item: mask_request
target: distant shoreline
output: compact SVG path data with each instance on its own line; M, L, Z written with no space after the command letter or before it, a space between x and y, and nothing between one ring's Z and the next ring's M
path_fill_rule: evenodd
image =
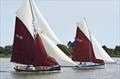
M0 54L0 58L10 58L11 56L11 54Z
M0 58L10 58L11 56L11 54L0 54ZM120 55L112 55L109 57L115 57L116 59L116 57L120 58Z
M61 44L57 44L57 47L63 51L66 55L70 57L74 52L73 49L73 43L72 42L68 42L68 45ZM10 58L12 53L13 47L13 45L8 45L4 47L0 46L0 58ZM108 48L108 47L104 45L104 46L101 47L106 51L106 52L109 56L114 57L120 57L120 46L115 46L115 48ZM69 45L69 43L70 43L70 44Z

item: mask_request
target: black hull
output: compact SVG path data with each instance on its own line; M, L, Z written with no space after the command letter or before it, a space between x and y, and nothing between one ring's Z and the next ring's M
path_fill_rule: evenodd
M43 71L41 72L48 71L50 72L55 71L60 71L62 69L59 67L52 67L48 69L43 70L45 69L40 69L42 70L38 69L40 70L33 70L23 69L13 68L18 72L39 72Z

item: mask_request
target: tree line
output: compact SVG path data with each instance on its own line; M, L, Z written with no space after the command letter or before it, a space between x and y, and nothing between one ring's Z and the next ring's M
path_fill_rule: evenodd
M120 57L120 46L115 46L115 48L108 48L107 46L103 45L102 47L108 54L109 55L113 57ZM66 55L71 56L73 53L73 48L72 50L73 44L69 43L68 43L66 47L66 45L62 45L62 44L57 45Z
M104 46L101 47L111 56L114 57L120 57L120 46L115 46L115 48L108 48L108 47L104 45ZM59 44L57 45L66 55L71 56L73 52L73 48L72 50L73 44L70 42L69 41L67 45ZM13 45L12 47L12 45L8 45L4 47L0 46L0 54L5 54L5 55L13 53L12 52Z
M4 47L0 46L0 54L11 54L12 52L12 47L14 46L10 45L8 45Z

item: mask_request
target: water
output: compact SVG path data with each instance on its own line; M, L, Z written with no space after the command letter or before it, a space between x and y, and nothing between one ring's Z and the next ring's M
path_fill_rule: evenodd
M11 63L9 58L0 58L0 79L120 79L120 58L114 58L114 60L118 63L114 64L107 64L105 69L101 69L85 70L81 70L76 68L66 67L62 68L61 72L59 73L47 73L31 72L15 72L13 68L15 65L12 63Z

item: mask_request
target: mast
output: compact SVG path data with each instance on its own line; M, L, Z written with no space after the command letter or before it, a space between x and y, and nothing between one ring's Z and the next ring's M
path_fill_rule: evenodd
M90 57L90 61L92 61L92 51L93 47L91 34L89 29L88 26L87 22L84 16L84 20L87 26L87 28L89 35L90 39L88 40L92 43L89 44L89 49ZM91 49L91 47L92 47L92 48Z
M35 36L36 31L35 24L35 19L33 10L31 0L29 0L30 7L32 16L33 20L32 18L32 23L34 30L34 38Z

